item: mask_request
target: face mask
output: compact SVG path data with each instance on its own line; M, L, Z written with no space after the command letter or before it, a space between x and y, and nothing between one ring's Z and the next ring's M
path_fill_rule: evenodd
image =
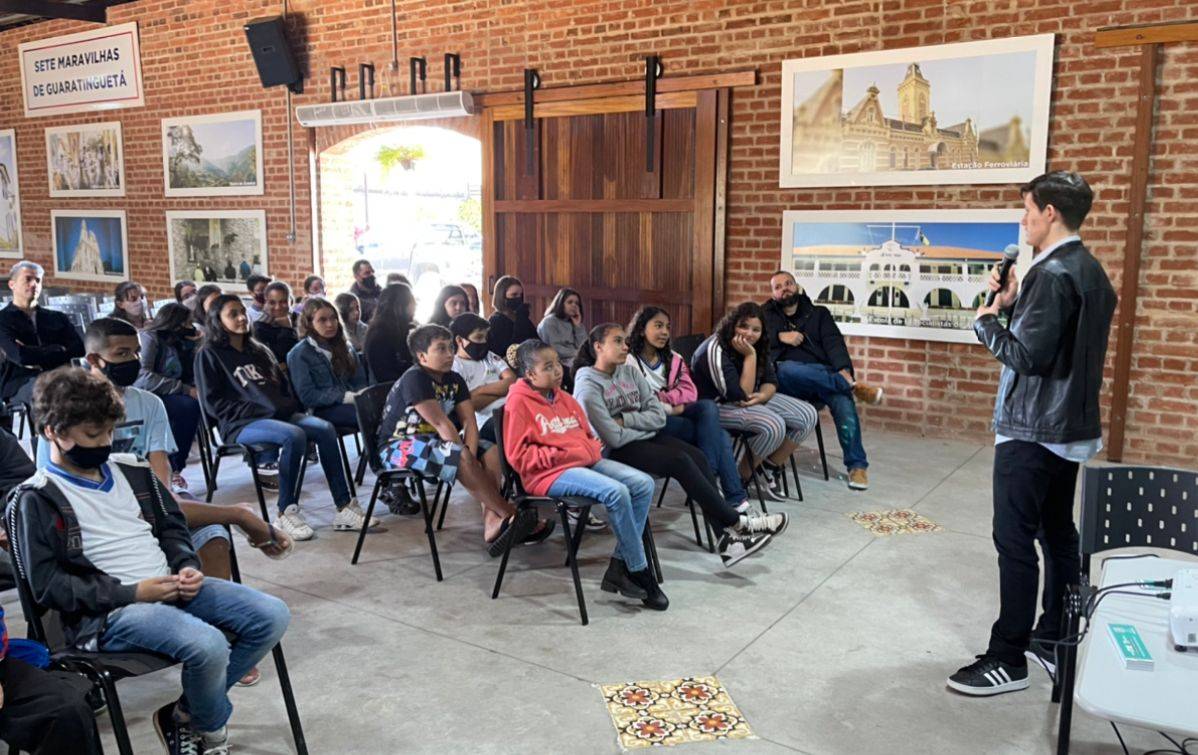
M505 298L505 303L508 309L513 312L518 310L524 305L524 299L522 295L520 296Z
M264 293L260 294L254 294L253 297L254 301L260 306L263 306L265 303L265 294Z
M480 360L484 358L488 351L488 344L484 342L482 343L470 342L463 348L471 360Z
M376 284L376 277L372 275L368 276L362 280L362 284L364 288L371 289L375 288Z
M132 386L139 374L140 370L140 362L137 358L123 362L116 363L112 362L107 362L102 370L108 379L115 385L124 388Z
M134 302L127 302L124 304L124 308L127 314L131 316L140 316L145 311L144 302L139 300Z
M80 469L96 469L107 462L112 451L112 445L107 445L92 447L86 447L76 444L71 449L63 451L59 446L60 451L69 463Z

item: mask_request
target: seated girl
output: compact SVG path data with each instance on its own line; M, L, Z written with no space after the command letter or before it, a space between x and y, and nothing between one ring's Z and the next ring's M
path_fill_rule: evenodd
M108 316L123 320L131 324L140 331L150 319L145 289L135 281L124 281L116 286L114 294L115 303L113 309Z
M519 344L528 339L536 338L536 329L529 316L529 307L525 300L521 282L513 276L504 275L496 281L493 291L492 306L494 311L489 319L491 329L488 338L488 349L499 355L506 355L508 348Z
M378 432L380 460L389 469L407 469L449 484L459 480L484 507L484 540L492 557L502 554L510 542L541 542L553 531L553 521L537 521L534 511L517 512L516 508L500 494L498 486L478 460L479 432L469 390L461 376L452 370L454 355L453 336L444 326L426 325L413 330L409 338L409 347L417 362L393 386L387 398Z
M664 432L667 418L666 410L637 368L628 365L628 349L623 328L614 322L594 327L576 358L575 395L612 460L619 461L656 477L677 479L689 497L699 504L718 539L718 553L724 566L730 567L767 545L774 535L784 530L788 522L787 514L739 513L723 499L705 457L698 448Z
M437 324L448 328L452 320L459 315L468 311L469 300L466 291L459 286L449 285L441 289L434 303L432 315L429 320L429 324Z
M551 345L557 351L564 368L568 370L572 368L573 359L587 338L587 332L583 324L583 312L581 295L569 288L562 288L557 293L547 308L541 321L537 327L537 333L540 339Z
M361 307L357 296L351 293L343 293L337 295L334 301L342 320L347 337L354 350L360 354L364 354L365 346L365 337L368 327L366 323L361 320Z
M767 468L771 498L784 501L781 482L782 466L804 439L813 431L818 420L817 412L811 404L778 392L774 370L768 355L769 340L764 331L764 319L761 307L754 302L746 302L727 314L720 322L715 333L704 341L695 352L691 364L700 396L717 401L721 425L727 429L751 433L748 443L755 459ZM740 474L747 479L751 473L746 458L741 461Z
M277 526L296 540L309 540L315 534L301 513L296 499L301 465L310 440L318 446L321 465L337 510L333 525L334 531L358 531L365 517L356 499L351 497L334 427L326 420L303 413L288 381L269 350L250 336L249 319L238 296L222 295L210 306L206 341L197 354L194 367L200 399L209 415L215 419L222 441L279 448L279 485Z
M298 331L302 339L287 355L288 373L300 403L316 416L326 420L339 429L358 428L358 421L353 402L353 393L366 387L368 382L363 364L347 341L337 309L328 301L322 298L311 298L305 304L299 316Z
M299 341L296 331L296 323L291 311L292 296L290 287L284 281L271 281L264 289L264 299L262 315L252 323L253 337L271 351L280 367L285 367L287 356Z
M720 425L718 408L712 400L700 399L685 360L670 348L670 318L665 310L651 305L640 308L633 316L628 335L629 364L637 369L666 409L667 417L663 432L698 447L721 484L727 502L741 514L749 510L748 497L738 472L730 436Z
M193 371L194 357L202 338L201 332L194 326L190 312L182 304L168 303L159 309L156 315L139 334L141 369L134 386L158 395L164 405L177 450L169 459L172 474L171 486L175 492L188 489L182 474L195 439L200 418L200 413Z
M390 284L383 289L375 308L375 314L368 327L364 341L364 353L375 383L396 381L413 365L413 358L408 347L408 337L414 325L413 319L416 309L416 301L410 288L405 284Z
M528 340L518 346L515 356L519 378L510 389L504 411L503 443L506 455L527 493L537 496L580 496L595 499L604 506L616 540L616 548L602 581L602 590L641 600L646 607L663 611L670 605L649 567L642 538L653 493L653 479L631 467L601 456L601 447L576 399L561 389L563 369L555 349L540 340Z

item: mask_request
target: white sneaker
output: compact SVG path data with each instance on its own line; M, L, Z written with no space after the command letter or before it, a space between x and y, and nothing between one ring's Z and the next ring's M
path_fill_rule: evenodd
M338 511L333 521L333 527L335 531L360 531L365 520L365 515L356 499L352 499L347 505ZM372 517L369 524L369 529L380 525L380 519Z
M202 755L229 755L231 751L227 734L227 727L222 727L217 732L200 733L198 737Z
M605 530L608 524L603 520L599 518L593 513L589 513L585 528L592 530ZM576 510L569 510L567 513L567 518L570 523L572 529L577 527L581 516L580 512Z
M749 515L741 515L740 520L736 526L736 532L745 535L755 535L763 533L777 535L784 531L788 526L789 518L786 513L762 514L755 512Z
M292 504L276 518L276 525L279 529L286 533L295 541L304 541L312 539L315 535L314 531L301 514L297 504Z
M725 529L719 540L717 551L725 568L730 568L745 558L763 548L769 543L773 536L767 533L751 535L738 533L730 529Z

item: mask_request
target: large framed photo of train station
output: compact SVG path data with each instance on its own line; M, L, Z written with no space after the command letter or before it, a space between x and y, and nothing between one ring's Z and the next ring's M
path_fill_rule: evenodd
M1026 182L1044 171L1051 95L1054 35L1042 35L791 60L782 64L780 187L809 187L917 185Z
M1031 263L1032 253L1024 241L1020 224L1023 209L983 210L785 211L781 268L792 272L803 291L818 305L827 306L844 334L968 343L978 343L971 327L985 293L990 272L1010 243L1021 247L1016 270L1021 279Z

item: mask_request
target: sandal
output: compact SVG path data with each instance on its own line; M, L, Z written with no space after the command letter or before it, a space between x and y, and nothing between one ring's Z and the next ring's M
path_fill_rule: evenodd
M249 670L235 685L239 687L250 687L255 685L261 680L261 673L256 666Z
M539 523L539 528L531 532L522 540L522 544L529 545L541 543L549 537L553 532L555 528L556 522L552 520L541 520Z
M487 544L489 555L494 558L500 556L508 547L510 541L522 542L537 525L537 517L535 512L529 509L519 511L512 517L502 523L500 533L494 540Z
M291 555L294 547L294 539L289 537L287 538L285 547L279 539L280 533L273 524L268 523L270 539L261 543L249 542L251 547L260 550L271 559L276 560L282 560ZM281 547L279 551L272 553L264 550L270 546ZM251 686L247 684L241 686Z

